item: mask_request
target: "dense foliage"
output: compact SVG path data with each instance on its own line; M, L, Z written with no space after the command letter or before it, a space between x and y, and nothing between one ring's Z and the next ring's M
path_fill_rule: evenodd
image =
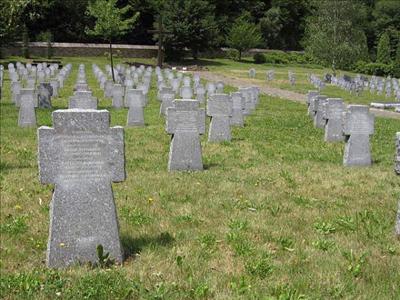
M262 37L260 47L272 49L289 50L308 50L325 65L332 65L332 55L337 67L354 65L357 61L361 60L367 63L376 61L378 41L382 35L386 34L389 40L391 61L395 58L397 46L400 40L400 0L336 0L330 1L308 0L131 0L117 0L116 5L119 9L130 5L133 11L140 12L135 29L125 31L114 39L114 43L145 44L155 44L154 36L147 31L153 28L158 16L161 15L166 29L174 34L167 37L165 43L167 54L179 57L186 48L195 57L201 52L215 47L228 46L233 24L240 16L247 15L249 24L255 24L259 27ZM102 36L88 35L84 28L94 26L94 20L85 13L88 7L95 0L1 0L0 5L0 45L15 41L21 41L26 30L26 40L34 41L48 31L56 42L103 42ZM339 38L340 43L332 43L332 27L331 19L338 15L334 11L338 12L340 16L333 24L337 24L336 42ZM322 39L329 43L323 43L324 49L316 46Z

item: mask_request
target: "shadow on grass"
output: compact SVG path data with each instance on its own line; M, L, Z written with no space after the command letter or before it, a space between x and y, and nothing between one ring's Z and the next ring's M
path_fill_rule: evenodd
M174 237L168 232L163 232L156 236L149 236L147 235L136 238L130 236L122 235L121 240L122 246L124 250L124 259L126 260L131 257L132 257L136 254L140 253L144 248L149 247L154 248L163 247L167 247L173 244L175 241Z

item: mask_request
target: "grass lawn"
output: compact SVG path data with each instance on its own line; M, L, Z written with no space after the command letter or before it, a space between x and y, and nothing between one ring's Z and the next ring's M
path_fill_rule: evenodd
M120 235L127 256L123 266L115 266L110 269L93 269L88 266L79 266L64 270L47 270L44 263L49 223L49 207L53 186L40 184L38 178L36 129L22 129L17 126L18 110L10 101L10 82L6 71L5 90L0 105L1 145L0 280L0 298L9 299L298 299L400 299L400 244L393 234L397 202L400 197L400 179L394 175L394 135L400 128L400 120L377 118L372 144L374 164L371 168L342 168L343 143L329 144L323 142L323 131L314 128L304 105L262 95L256 113L247 118L245 128L234 128L232 143L208 144L205 135L202 139L204 171L192 173L167 173L167 166L170 137L165 133L154 86L149 95L149 104L145 109L146 128L125 128L126 182L113 185L120 225ZM104 70L105 58L64 58L63 63L73 62L73 70L58 98L53 101L54 109L65 108L77 75L78 63L85 63L88 83L100 101L100 107L111 111L111 125L126 125L127 109L111 110L111 101L104 99L91 70L91 63L95 62ZM37 109L38 125L51 125L51 110ZM229 71L229 66L216 66L214 70ZM242 64L243 75L249 65ZM231 72L239 68L233 63Z
M298 65L282 65L260 64L254 64L252 57L244 58L242 62L238 62L227 59L203 59L197 62L197 63L208 67L210 71L236 78L245 78L249 79L248 70L253 67L257 71L256 78L251 80L255 84L287 90L305 94L310 90L315 90L315 88L308 80L308 74L317 74L322 79L324 74L328 73L332 74L332 70L316 66ZM396 102L394 95L388 98L384 95L379 96L366 91L359 96L350 93L335 86L327 84L325 89L320 93L329 97L342 98L346 103L353 104L364 104L368 105L372 102ZM296 84L291 87L288 76L288 71L293 71L296 75ZM266 81L266 72L269 70L275 70L275 79L272 81ZM339 71L338 74L348 74L355 77L355 73Z

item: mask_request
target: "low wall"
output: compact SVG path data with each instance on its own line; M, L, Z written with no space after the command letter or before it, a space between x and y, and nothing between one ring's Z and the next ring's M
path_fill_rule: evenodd
M82 57L99 56L104 56L109 50L109 44L77 43L59 43L55 42L51 44L54 57L59 57L78 56ZM113 44L112 48L115 53L119 53L122 57L129 58L153 58L157 57L158 46L146 45ZM46 42L31 42L29 45L29 52L31 56L47 57L48 46ZM4 57L11 56L23 56L22 43L20 42L15 44L15 46L9 46L1 49L2 54ZM199 58L224 58L229 48L221 48L199 53ZM265 53L272 52L275 50L263 49L251 49L243 53L243 56L251 56L257 53ZM191 57L191 52L187 49L187 56ZM285 51L288 52L297 52L295 51Z
M74 43L55 43L50 44L52 45L53 56L57 57L58 56L64 57L65 56L102 56L109 51L109 44L96 44ZM112 48L115 53L120 53L122 57L133 58L150 58L157 57L157 53L158 47L149 45L129 45L113 44ZM47 50L48 46L46 42L31 42L29 45L29 52L31 56L39 56L43 57L47 56ZM16 43L16 45L3 48L2 51L3 56L23 56L22 47L22 43Z

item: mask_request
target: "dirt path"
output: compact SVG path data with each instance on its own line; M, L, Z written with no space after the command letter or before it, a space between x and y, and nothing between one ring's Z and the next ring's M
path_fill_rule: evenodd
M203 71L199 72L193 72L199 74L201 78L210 81L223 81L225 84L237 87L249 85L259 85L261 92L262 92L270 96L276 97L293 101L300 102L306 104L306 95L295 92L290 91L277 88L269 87L260 84L262 81L251 79L228 77L224 75L207 71ZM394 112L370 108L370 111L376 116L396 119L400 119L400 114Z

